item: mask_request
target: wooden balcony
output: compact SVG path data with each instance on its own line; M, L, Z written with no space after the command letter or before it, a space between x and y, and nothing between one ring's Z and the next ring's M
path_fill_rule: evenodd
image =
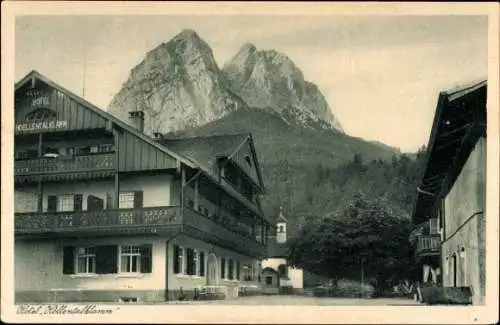
M440 255L441 241L441 236L438 234L434 234L432 235L422 235L417 237L417 241L416 254L420 256L436 255Z
M15 233L17 236L22 235L55 235L59 236L80 234L92 236L101 234L124 233L140 234L161 232L163 230L170 230L180 226L182 220L179 208L174 206L169 207L156 207L137 209L117 209L97 211L58 212L34 213L19 213L15 215Z
M253 238L207 217L187 207L182 214L179 206L168 206L166 207L151 207L139 209L111 209L100 211L92 211L29 213L16 213L15 218L15 237L62 237L73 236L86 237L116 235L173 234L182 232L189 236L248 255L257 257L266 255L267 247L263 244L258 242Z
M113 172L116 169L114 153L97 154L77 156L62 156L55 158L41 158L26 160L19 160L14 162L14 172L17 180L24 179L35 179L52 180L57 175L69 174L75 176L84 173L88 179L94 176Z
M267 246L257 241L249 235L245 235L243 230L239 231L236 227L231 229L230 226L222 224L189 208L184 208L183 219L183 230L187 235L195 237L208 242L241 252L241 253L254 256L264 256L267 252Z

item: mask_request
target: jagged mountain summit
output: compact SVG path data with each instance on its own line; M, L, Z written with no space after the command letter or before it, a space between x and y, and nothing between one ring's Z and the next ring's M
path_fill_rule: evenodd
M213 56L212 48L192 30L186 29L167 42L160 45L151 51L147 53L143 61L133 68L127 80L108 106L108 111L127 121L127 112L138 109L146 112L145 129L146 133L175 131L204 124L219 118L231 112L247 106L238 96L231 93L225 85L223 76Z
M258 51L252 44L246 44L233 59L226 63L223 70L218 67L211 48L194 30L185 29L169 41L160 45L146 54L142 62L132 69L128 78L108 106L108 111L126 121L128 112L135 110L142 110L146 113L145 128L146 133L160 132L164 133L186 129L202 125L221 118L234 111L240 110L257 109L272 110L286 121L294 120L305 126L343 131L317 86L304 80L302 73L288 57L275 51Z
M283 116L294 118L307 124L307 120L319 122L325 128L332 128L343 133L342 128L318 87L314 84L305 80L302 72L289 57L274 50L259 50L252 44L246 43L231 60L226 63L222 70L232 91L237 94L251 107L270 107Z

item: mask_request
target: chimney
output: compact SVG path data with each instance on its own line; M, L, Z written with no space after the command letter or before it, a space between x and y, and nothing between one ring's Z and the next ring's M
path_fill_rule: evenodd
M144 132L144 112L142 111L132 111L130 112L129 113L129 124L130 124L134 127L141 132Z
M154 140L157 141L161 141L163 138L163 134L158 132L154 132L153 135Z

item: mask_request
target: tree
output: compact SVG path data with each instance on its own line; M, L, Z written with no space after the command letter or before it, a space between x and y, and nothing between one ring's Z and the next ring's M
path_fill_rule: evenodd
M358 193L350 200L341 213L333 217L325 218L320 218L300 229L298 234L289 241L289 254L288 259L292 265L333 278L344 278L359 279L360 275L361 263L363 263L364 277L376 279L375 285L380 291L384 291L387 280L410 277L413 264L408 236L411 230L411 223L408 219L399 217L381 200L367 200L363 194Z

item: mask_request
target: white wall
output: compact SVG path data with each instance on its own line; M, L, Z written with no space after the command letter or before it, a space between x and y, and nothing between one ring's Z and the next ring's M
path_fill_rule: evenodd
M453 286L453 275L451 257L453 253L457 254L457 286L473 286L474 302L483 300L485 287L484 279L485 271L485 258L484 254L485 242L482 235L485 215L479 214L467 221L474 214L481 211L485 212L485 189L486 179L485 175L486 161L486 140L481 137L460 173L451 190L445 199L445 241L442 246L443 284L447 286ZM459 254L462 246L465 250L465 256L462 260Z
M127 177L120 181L120 191L127 191L142 190L144 194L144 207L168 206L171 204L170 199L170 189L172 182L172 175L166 174L159 174L161 175L143 176L134 176L133 178Z
M124 237L120 238L94 239L75 241L69 241L53 240L44 242L38 241L15 241L15 291L23 291L59 289L118 290L152 290L165 288L166 266L166 239L155 237L129 238ZM90 277L63 274L63 246L76 246L90 243L97 245L130 244L152 244L152 253L153 257L152 268L152 273L145 274L135 277L126 277L115 274L107 274Z
M303 288L303 270L288 266L288 276L290 279L294 288ZM268 267L278 271L278 266L282 264L288 265L287 264L287 260L283 258L271 258L262 261L262 267L263 269Z
M304 270L291 267L289 267L288 270L288 275L292 283L292 286L297 289L302 289L303 287L303 271Z

